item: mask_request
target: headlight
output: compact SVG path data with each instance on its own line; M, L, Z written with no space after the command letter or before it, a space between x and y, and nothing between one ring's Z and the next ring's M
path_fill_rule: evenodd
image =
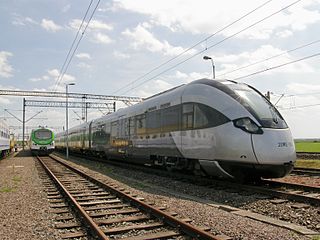
M233 120L234 126L243 130L249 133L256 134L263 134L263 130L253 121L249 118L247 117L243 117L245 118L241 118Z

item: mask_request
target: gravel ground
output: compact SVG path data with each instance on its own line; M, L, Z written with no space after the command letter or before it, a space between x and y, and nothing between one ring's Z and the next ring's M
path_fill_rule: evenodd
M228 193L222 190L216 190L208 191L208 188L175 181L159 176L154 176L150 177L150 175L132 170L117 168L119 167L109 166L98 162L86 161L78 159L76 162L107 175L119 181L118 184L141 197L145 198L147 202L152 202L159 206L167 206L170 211L178 213L179 217L192 219L194 224L201 226L210 227L213 234L221 234L229 236L236 239L310 239L304 236L299 235L294 232L257 221L241 217L231 213L197 202L175 197L154 187L149 188L149 184L167 188L172 191L181 193L188 194L221 203L237 206L246 206L250 209L263 196L255 195L247 196L247 194ZM111 180L103 175L95 173L102 179ZM84 171L94 173L83 167L82 167Z
M45 192L42 186L35 166L35 162L31 156L21 152L15 157L11 157L6 159L0 160L0 214L1 218L0 225L0 240L26 239L30 240L39 239L59 239L53 227L54 223L53 222Z

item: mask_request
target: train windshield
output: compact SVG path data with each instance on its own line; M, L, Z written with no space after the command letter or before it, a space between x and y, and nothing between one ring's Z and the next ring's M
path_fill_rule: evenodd
M242 84L230 84L229 87L234 90L236 94L240 97L240 103L254 116L255 116L260 123L262 127L283 129L288 127L286 123L281 115L273 105L260 93L256 90L246 85Z
M52 135L51 131L44 129L43 130L39 130L35 131L35 133L34 134L37 139L51 139Z

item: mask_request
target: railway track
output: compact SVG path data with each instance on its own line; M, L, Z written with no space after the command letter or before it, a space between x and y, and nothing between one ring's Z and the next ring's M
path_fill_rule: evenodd
M315 206L320 206L320 187L311 186L307 185L290 183L282 182L275 180L268 180L264 179L257 185L245 185L247 188L260 193L270 195L274 197L291 200L298 202L311 204Z
M224 237L214 236L202 229L189 224L190 219L179 219L169 212L162 208L155 207L132 195L124 189L117 186L111 183L107 183L88 175L81 171L76 169L52 155L51 157L37 157L39 161L56 186L49 187L48 194L51 203L55 209L55 214L62 214L55 219L62 222L55 227L62 229L70 229L61 236L65 239L77 237L83 237L89 239L124 239L128 240L157 239L227 239ZM70 214L70 206L73 210L73 214Z
M303 168L295 167L291 173L292 174L300 175L315 176L320 178L320 169Z
M186 181L196 185L207 186L213 189L215 188L220 189L226 189L227 191L238 192L245 192L252 193L252 192L272 197L290 200L295 202L311 204L315 206L320 206L320 186L318 187L310 186L296 183L296 184L282 182L275 180L269 180L265 179L258 182L254 184L245 184L239 183L216 179L209 179L205 177L199 176L190 175L178 172L172 172L159 169L152 168L145 166L138 165L125 163L118 161L107 161L109 164L121 167L122 168L136 169L138 171L142 171L148 174L153 174L161 176L168 177L180 181ZM99 158L86 156L86 158L94 161L106 162Z

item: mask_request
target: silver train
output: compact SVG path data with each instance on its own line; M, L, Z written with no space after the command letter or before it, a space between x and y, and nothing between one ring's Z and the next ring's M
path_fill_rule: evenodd
M289 128L281 115L265 96L251 86L245 84L227 80L218 80L200 79L153 96L140 103L70 129L68 140L70 150L83 153L100 155L104 157L143 164L161 166L171 169L177 169L224 178L246 179L259 178L272 178L283 177L291 171L296 158L294 142ZM65 148L66 133L62 132L56 135L56 148Z

